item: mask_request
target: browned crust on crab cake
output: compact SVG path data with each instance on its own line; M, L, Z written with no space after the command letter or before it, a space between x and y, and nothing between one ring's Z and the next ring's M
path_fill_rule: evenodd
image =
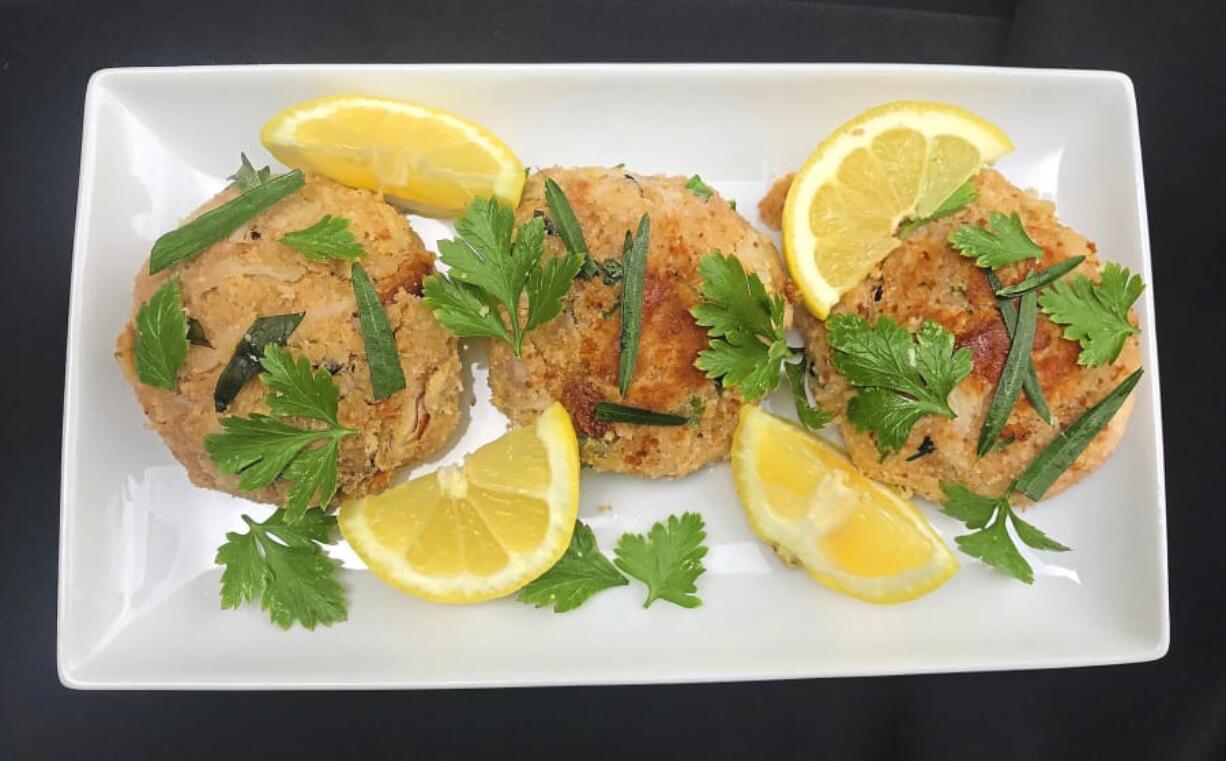
M698 353L709 344L705 329L695 323L689 310L698 303L700 283L697 267L700 256L716 251L736 255L749 270L757 272L772 292L782 289L785 277L775 247L715 194L705 200L685 188L686 178L637 175L618 168L554 168L535 173L527 180L517 215L519 223L548 212L543 189L544 175L559 183L573 207L594 260L621 259L625 233L635 231L643 212L651 219L647 269L644 286L642 331L636 370L626 399L620 397L618 387L621 283L606 285L599 275L590 279L577 278L558 318L527 335L522 358L516 358L504 343L490 342L490 380L494 404L519 425L532 421L552 400L559 400L571 414L579 435L582 460L594 468L652 477L684 475L708 463L728 457L741 400L736 393L722 390L694 366ZM603 399L690 417L701 406L701 417L689 424L672 428L597 421L594 406ZM546 236L546 255L559 255L566 251L558 235Z
M200 321L213 348L191 345L175 391L140 384L134 367L134 322L130 319L117 339L116 356L147 417L196 485L266 502L280 502L285 488L279 483L255 492L240 492L236 476L222 475L204 449L205 436L220 430L220 417L268 412L262 383L250 380L223 414L216 413L213 397L215 383L241 337L257 317L305 311L305 317L286 343L291 353L335 370L334 379L340 391L338 417L340 424L360 431L342 441L339 459L339 499L383 488L396 468L421 462L441 448L457 426L461 385L457 341L436 319L420 298L422 279L433 270L433 258L401 214L368 191L347 188L325 178L308 176L304 187L198 255L151 276L145 263L136 278L132 314L170 277L180 280L186 314ZM375 402L347 261L313 262L278 241L282 234L310 226L326 214L345 217L367 253L361 261L381 297L400 352L407 388ZM237 195L229 188L200 208L196 215Z
M971 350L975 366L970 376L957 386L948 399L958 416L953 420L927 415L916 424L902 449L881 459L871 434L859 431L843 415L854 390L831 365L824 323L798 309L796 323L816 364L821 387L816 397L825 408L840 412L839 425L852 461L870 477L911 490L929 499L940 500L940 482L960 482L979 493L999 495L1058 433L1140 366L1140 354L1136 338L1130 338L1115 363L1094 369L1077 364L1079 345L1062 337L1063 328L1039 312L1033 354L1040 385L1056 420L1053 427L1042 420L1022 393L1001 435L1015 442L981 458L976 455L978 436L1011 343L983 271L947 243L950 232L960 224L985 224L989 211L1018 212L1028 233L1045 252L1039 266L1044 267L1081 254L1087 258L1076 270L1096 280L1101 267L1094 244L1056 219L1054 205L1015 187L994 170L984 170L974 179L980 198L953 216L926 224L914 231L863 282L843 296L831 314L856 313L871 321L884 314L914 332L925 318L935 320L955 335L957 345ZM1131 398L1048 492L1050 496L1068 487L1098 467L1119 443L1132 407ZM999 271L1005 285L1021 281L1030 265L1024 262ZM924 439L930 440L933 452L917 457Z

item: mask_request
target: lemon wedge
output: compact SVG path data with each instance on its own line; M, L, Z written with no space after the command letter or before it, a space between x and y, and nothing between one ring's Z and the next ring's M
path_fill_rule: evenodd
M567 550L576 521L579 495L579 462L577 440L569 415L557 402L544 411L533 425L517 428L471 453L463 465L446 467L374 495L342 504L338 520L343 536L376 576L393 586L415 596L446 603L474 603L509 595L549 569Z
M748 404L742 407L732 446L732 467L737 490L754 534L773 547L789 565L801 565L819 583L839 593L875 603L895 603L917 598L941 586L959 567L953 554L913 505L890 490L864 477L840 452L792 424Z
M1013 150L1012 142L998 127L968 111L944 103L900 101L870 109L838 128L818 146L795 176L784 207L781 233L788 267L811 313L824 319L841 295L864 279L871 268L900 244L894 233L904 219L926 217L981 168Z
M303 102L282 110L262 127L260 141L276 158L288 166L324 175L345 185L382 192L387 199L411 211L429 216L448 217L459 214L473 198L495 196L511 207L517 206L525 179L523 165L507 145L481 125L441 109L389 98L344 93Z

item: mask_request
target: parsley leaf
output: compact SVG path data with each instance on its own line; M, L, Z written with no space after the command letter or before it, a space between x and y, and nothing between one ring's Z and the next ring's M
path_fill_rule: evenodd
M520 226L513 244L514 212L493 198L477 198L455 222L457 238L439 242L440 260L448 265L450 271L429 276L424 283L425 300L442 324L458 336L484 336L507 341L517 357L521 355L524 334L558 315L562 307L562 300L583 263L583 257L574 253L542 261L544 249L544 221L538 216ZM526 290L528 302L526 324L521 324L520 304Z
M265 183L271 179L271 169L267 166L256 170L244 153L240 153L241 163L239 169L227 179L232 180L232 185L243 191L249 190Z
M221 581L221 608L236 608L246 602L259 602L261 609L269 611L272 622L285 630L296 622L308 629L346 620L347 614L344 591L336 577L337 564L325 554L320 545L334 543L336 518L319 510L290 525L281 511L275 511L267 520L259 524L246 515L241 516L249 529L245 534L228 532L215 557L215 563L224 566Z
M960 484L942 483L941 488L945 495L943 509L945 513L964 523L968 528L977 530L954 539L962 551L1028 584L1033 583L1034 577L1031 567L1018 550L1007 530L1007 525L1011 523L1016 534L1027 545L1038 550L1062 552L1071 549L1049 537L1031 524L1021 519L1010 505L1008 494L1012 487L1003 496L994 498L981 495Z
M615 564L624 573L645 583L649 590L643 607L649 607L656 599L663 599L685 608L698 607L702 602L696 595L696 580L705 570L701 560L708 552L703 543L706 536L704 522L699 514L685 513L679 517L675 515L669 517L666 523L658 522L653 525L647 535L625 533L619 540L615 550Z
M815 405L809 404L805 380L805 375L810 365L808 360L794 363L789 362L782 365L787 377L794 402L796 413L799 420L806 428L816 431L824 427L834 419L835 415Z
M178 373L188 354L188 322L184 314L179 281L172 278L165 283L139 308L135 322L135 362L138 378L144 384L168 390L176 388Z
M322 262L330 258L346 260L358 260L365 256L365 250L349 229L349 220L344 217L325 215L309 227L301 230L285 233L279 241L296 250L309 260Z
M762 282L756 274L747 275L737 257L714 253L700 258L699 265L704 301L690 310L697 323L708 328L709 348L699 353L696 366L713 379L721 378L725 386L738 388L746 401L753 402L773 390L780 383L780 367L784 360L795 356L785 341L783 326L784 301L781 295L768 295Z
M1079 364L1093 366L1109 364L1115 361L1129 336L1139 333L1139 329L1129 320L1129 309L1142 293L1145 287L1140 277L1114 263L1108 263L1103 270L1100 282L1094 285L1085 275L1078 274L1069 281L1057 281L1042 292L1038 304L1054 323L1067 326L1063 337L1079 342L1082 350L1078 358Z
M902 238L919 227L930 222L953 214L978 199L978 192L973 182L969 180L956 189L950 196L928 215L924 217L905 220L900 226L896 237Z
M988 216L988 229L974 225L962 224L950 234L949 242L965 256L975 257L977 266L987 268L996 268L1029 258L1042 258L1043 250L1027 234L1016 211L1008 216L999 212L990 212Z
M577 522L569 545L565 553L554 566L522 589L517 597L520 601L539 607L553 606L555 612L561 613L575 609L596 593L612 587L627 585L628 581L598 548L594 534L590 528L581 522Z
M312 501L325 508L335 495L340 440L357 432L337 423L338 390L328 371L322 368L314 372L305 357L295 361L289 351L276 344L269 344L265 349L261 380L271 390L266 400L275 416L310 419L325 424L325 428L301 428L266 415L254 414L246 418L226 417L221 419L222 432L209 435L204 442L206 450L224 474L241 474L239 489L246 491L262 488L281 477L291 482L285 504L286 522L292 524L301 520Z
M915 337L888 317L880 317L872 327L860 315L838 314L827 319L830 345L835 349L832 359L835 366L858 391L848 405L847 418L861 430L875 432L878 451L883 454L898 451L906 441L914 424L925 415L934 414L951 419L957 416L947 402L948 395L971 371L972 361L970 351L965 348L954 350L954 336L935 322L926 319Z
M714 194L714 190L702 180L699 175L694 175L689 178L685 184L685 188L690 191L695 195L707 202Z

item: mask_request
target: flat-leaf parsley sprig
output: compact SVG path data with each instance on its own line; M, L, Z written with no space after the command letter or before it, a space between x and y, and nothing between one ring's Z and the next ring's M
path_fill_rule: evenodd
M628 581L611 561L600 551L591 528L577 521L571 541L563 556L549 570L523 588L516 599L539 608L552 606L555 612L561 613L575 609L596 593L613 587L628 585Z
M957 415L948 403L948 396L955 386L970 374L972 367L971 352L965 348L954 350L954 336L933 320L925 320L915 337L887 316L881 316L872 326L860 315L838 313L827 320L829 342L833 349L832 363L857 390L847 409L848 418L858 429L875 433L878 451L883 455L898 451L906 441L915 423L926 415L933 414L952 419Z
M296 622L309 630L320 624L327 626L345 620L347 615L344 591L337 578L337 563L324 552L321 545L335 543L336 517L321 511L312 511L293 524L288 523L284 512L277 510L263 522L257 522L246 515L241 516L249 528L245 535L230 531L216 553L215 562L224 567L221 579L221 608L226 609L236 608L247 602L258 602L262 610L267 610L273 623L285 630Z
M1069 281L1057 281L1042 292L1039 298L1039 305L1052 321L1065 326L1064 337L1079 343L1082 349L1077 361L1082 365L1099 366L1114 362L1129 337L1140 332L1129 317L1129 310L1142 293L1145 287L1139 275L1132 274L1128 269L1114 263L1109 263L1104 266L1099 284L1093 283L1085 275L1077 274Z
M697 323L708 328L709 347L699 353L696 365L710 378L720 380L725 386L738 389L745 400L752 403L774 390L780 383L782 369L788 364L802 361L800 353L787 345L784 329L785 302L780 294L768 294L763 283L756 273L746 273L739 259L716 252L702 257L699 262L703 301L690 311ZM787 374L801 422L814 429L828 423L833 416L809 404L803 384L803 371L797 372L789 368Z
M555 257L544 257L544 221L539 216L519 226L513 242L514 212L493 198L478 198L469 204L463 216L455 221L457 239L439 241L440 259L450 269L426 278L424 285L425 301L443 325L459 336L483 336L505 341L520 357L525 334L557 316L562 308L562 301L584 261L582 256L573 253ZM526 312L521 314L521 302L526 294Z
M656 599L663 599L685 608L701 606L701 600L695 595L697 578L706 571L701 561L708 551L703 542L706 536L705 527L702 517L695 513L686 513L680 516L672 515L664 522L655 523L647 534L625 534L619 539L615 551L617 568L647 585L649 591L642 607L649 607Z
M287 524L300 521L312 502L325 509L336 494L338 477L337 466L341 440L358 432L340 425L337 418L339 392L330 374L323 368L313 372L306 358L295 359L289 351L275 343L265 347L260 379L271 391L265 398L274 416L255 414L245 418L232 416L221 419L222 432L208 435L204 446L223 474L240 474L239 489L246 491L260 489L281 478L291 481L284 506ZM294 418L315 421L317 427L298 427L279 418Z

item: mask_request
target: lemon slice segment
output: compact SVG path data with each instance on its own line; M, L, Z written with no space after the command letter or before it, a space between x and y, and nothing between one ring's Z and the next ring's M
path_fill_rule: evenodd
M260 133L261 142L276 158L288 166L322 174L346 185L382 192L387 199L411 211L435 217L456 216L475 197L495 196L512 207L518 204L524 181L524 167L509 147L483 126L449 112L416 103L367 95L341 94L308 101L284 109L265 124Z
M446 603L473 603L509 595L550 568L565 553L576 521L579 493L579 463L577 441L568 413L556 402L541 414L535 424L513 430L472 453L463 465L446 467L374 495L342 504L338 520L343 536L377 577L398 589L423 598Z
M998 127L968 111L938 102L898 101L870 109L835 130L817 148L794 177L783 211L782 237L789 270L811 312L823 319L841 295L861 281L873 266L900 244L894 233L902 220L927 216L983 166L1012 151L1012 142Z
M785 562L801 565L819 583L839 593L875 603L895 603L913 599L935 590L956 572L959 564L949 549L914 506L890 490L864 477L840 452L792 424L750 405L742 407L732 449L732 465L737 490L754 534L776 549Z

